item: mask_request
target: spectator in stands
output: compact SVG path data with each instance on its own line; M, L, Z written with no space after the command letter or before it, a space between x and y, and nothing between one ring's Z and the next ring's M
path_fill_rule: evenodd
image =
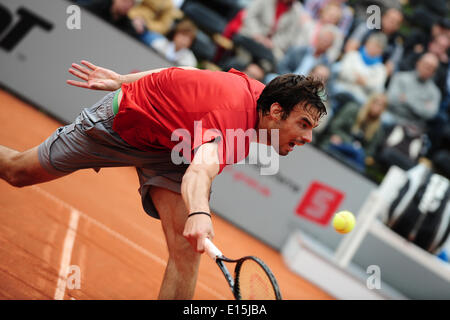
M241 9L237 11L235 15L228 20L222 33L223 37L229 40L229 45L221 43L218 43L216 53L213 61L218 64L223 66L230 62L233 62L235 53L233 50L233 43L231 40L240 30L242 28L243 22L246 16L246 7L241 7ZM250 64L254 66L252 68L260 67L253 63ZM258 73L264 73L264 70L261 69ZM242 2L239 0L237 0L233 2ZM239 39L239 37L236 38Z
M400 70L405 71L414 69L417 61L425 52L430 52L434 54L439 58L439 62L443 64L447 64L449 60L447 52L450 46L450 41L445 33L439 33L429 41L427 47L423 48L420 44L416 45L412 51L406 52L404 56L400 65Z
M386 80L386 72L385 67L382 62L382 53L387 41L385 34L381 33L372 33L363 47L356 51L350 51L345 54L341 60L338 73L333 85L333 95L345 93L351 95L352 99L356 100L360 105L364 103L371 94L384 91L384 84Z
M216 45L220 45L229 48L234 44L228 39L226 39L221 35L227 24L227 20L217 12L206 5L205 1L200 2L199 0L191 0L184 2L181 8L185 17L186 17L193 21L198 28L197 36L193 45L192 50L198 59L206 64L205 67L210 69L218 68L217 67L208 62L214 61L217 65L217 61L214 60L216 51L217 50Z
M372 95L362 107L354 102L350 102L343 106L340 112L331 119L326 135L321 140L321 147L334 153L347 161L358 169L364 172L366 165L374 165L373 157L378 147L384 139L384 132L381 123L380 118L387 106L387 100L385 94L381 93L377 93Z
M440 63L445 65L449 63L448 51L450 44L449 38L444 34L439 34L434 40L430 42L428 49L428 51L435 54L438 58Z
M447 76L446 89L445 93L441 97L441 101L437 115L427 123L427 135L429 136L431 143L430 148L430 152L433 153L441 144L442 136L446 134L443 133L446 132L448 137L447 141L450 141L450 73L447 69ZM450 153L450 144L447 144L448 148Z
M169 34L167 38L159 34L155 33L148 43L153 48L168 60L178 66L187 66L196 67L197 63L196 57L190 49L196 37L197 28L189 19L183 19L176 25L172 34Z
M328 87L329 81L331 74L330 66L327 64L316 64L309 73L309 75L322 80L325 85L326 90L328 93ZM327 111L327 114L322 117L317 127L313 129L313 134L314 136L313 141L316 141L316 136L322 132L326 128L329 121L331 119L332 113L330 109L329 102L325 94L323 101Z
M449 65L449 58L447 52L450 47L450 41L445 33L441 33L436 36L428 45L427 52L431 53L437 56L439 60L439 65L434 76L434 81L440 90L442 96L446 96L446 89L447 77ZM400 65L400 71L406 71L413 70L417 64L417 62L422 55L420 52L412 51L405 54Z
M189 3L195 2L205 6L217 13L226 20L229 21L241 10L245 8L251 0L185 0L182 9L184 10L185 6Z
M315 46L309 46L307 45L303 46L291 47L287 52L283 59L281 60L276 69L277 73L268 74L265 81L267 83L280 74L291 73L306 75L318 64L322 64L329 65L329 60L326 54L328 49L332 46L335 36L333 25L325 25L319 32Z
M319 20L322 11L330 2L334 2L340 7L341 11L341 16L337 24L343 36L346 36L349 31L351 26L353 22L353 9L346 4L347 0L306 0L304 3L304 7L307 13L315 20Z
M403 53L403 40L398 31L403 21L403 15L401 11L395 8L388 8L383 14L381 18L381 30L375 29L369 29L365 20L358 25L350 36L345 45L344 49L345 53L350 51L357 50L363 45L364 45L370 35L380 31L386 35L388 40L382 55L382 60L386 67L386 71L388 76L392 75L397 68Z
M263 69L256 64L255 63L251 63L245 67L242 72L244 73L251 78L255 79L261 82L263 82L263 81L265 77L265 73Z
M293 44L298 31L298 23L302 10L302 6L299 1L291 0L253 0L246 9L243 24L238 34L233 37L233 41L239 46L245 49L250 55L252 60L262 66L265 71L272 71L277 61L281 60L287 50ZM243 56L237 58L243 60Z
M182 13L178 9L174 7L172 0L141 0L141 2L129 10L128 16L132 21L135 28L139 34L143 34L147 30L165 35L169 32L175 19L181 17Z
M318 20L314 20L307 14L303 15L300 22L300 26L296 40L296 46L314 46L319 39L320 30L325 26L334 33L334 40L331 47L327 51L328 60L333 63L340 56L344 38L344 35L341 30L337 27L342 15L342 10L340 4L335 2L328 2L321 10Z
M445 0L435 0L431 1L427 0L409 0L409 4L412 9L412 13L406 17L410 24L417 26L427 31L429 31L434 23L440 19L446 17L448 14L448 5Z
M434 137L433 144L428 157L431 158L435 169L437 170L437 172L445 176L450 180L450 125L446 125L448 126L443 127L438 136Z
M388 89L389 108L383 117L383 122L389 127L399 123L407 123L412 124L422 129L426 128L426 121L431 119L437 114L441 97L440 91L432 80L434 74L439 65L439 60L433 53L426 53L418 60L415 71L399 72L394 75Z
M413 52L420 55L426 52L429 45L435 38L444 33L450 42L450 19L446 18L441 18L434 22L430 29L424 29L426 30L416 28L412 30L409 36L405 40L404 49L406 55Z
M82 6L90 11L104 20L134 37L138 38L138 34L133 25L131 21L127 15L129 11L135 4L135 0L93 0L87 3Z
M331 113L329 103L327 96L328 92L328 86L331 75L331 70L329 65L325 64L316 64L310 71L308 75L320 79L324 83L325 87L325 91L322 97L322 100L327 110L327 114L322 117L318 126L312 131L318 133L324 128L325 128L326 124L329 120Z
M317 64L310 70L309 75L322 80L322 81L325 85L326 86L330 77L331 73L329 66L326 64Z
M428 51L438 55L440 61L440 65L434 77L434 81L438 86L444 99L443 103L448 104L449 98L447 98L450 92L448 86L448 68L449 68L447 51L450 45L450 19L446 18L439 18L438 20L433 22L430 30L414 29L405 41L405 52L402 61L399 65L399 70L404 71L414 70L419 57ZM447 105L441 106L443 116L445 116Z

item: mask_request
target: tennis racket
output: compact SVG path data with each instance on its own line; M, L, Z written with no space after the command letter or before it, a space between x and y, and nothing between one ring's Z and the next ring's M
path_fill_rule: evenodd
M224 275L231 289L236 300L280 300L282 299L279 287L274 275L264 262L258 258L253 256L246 256L239 259L230 259L224 256L220 250L207 238L204 243L205 247L205 251L217 264ZM235 263L234 278L230 273L224 263Z

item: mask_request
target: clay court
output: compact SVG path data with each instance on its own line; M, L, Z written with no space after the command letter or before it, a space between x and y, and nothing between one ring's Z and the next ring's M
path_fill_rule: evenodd
M168 255L160 222L146 215L141 206L138 191L138 180L134 168L102 169L98 174L91 170L83 170L58 180L43 184L19 189L12 187L0 180L0 299L156 299ZM280 253L227 222L218 216L214 216L215 243L226 255L233 257L256 255L268 264L277 278L284 299L333 299L329 295L289 270L284 263ZM6 92L0 91L1 110L0 117L0 144L22 151L39 144L61 124ZM194 299L234 299L220 271L208 257L203 255ZM70 266L79 266L81 281L79 289L67 289L67 271Z

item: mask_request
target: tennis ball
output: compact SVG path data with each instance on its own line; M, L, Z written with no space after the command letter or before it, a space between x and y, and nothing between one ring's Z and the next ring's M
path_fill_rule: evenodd
M355 225L355 218L353 214L349 211L343 211L336 213L333 219L333 226L337 232L344 234L349 232L352 231Z

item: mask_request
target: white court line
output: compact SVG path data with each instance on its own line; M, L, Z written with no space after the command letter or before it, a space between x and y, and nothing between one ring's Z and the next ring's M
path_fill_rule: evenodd
M67 231L66 236L64 240L63 249L58 279L57 286L55 291L54 300L63 300L64 298L67 279L67 272L68 272L71 260L73 247L74 245L80 214L77 210L71 210L70 214L69 227Z
M147 250L141 246L130 240L126 237L119 233L113 230L101 222L91 217L85 213L74 208L74 207L41 188L34 185L30 187L37 191L51 200L66 208L70 210L76 210L83 217L92 223L113 236L129 245L146 256L154 260L160 264L166 266L166 261L155 255Z
M91 217L85 213L78 210L69 204L50 193L39 187L35 185L29 187L34 190L51 200L68 209L72 212L77 212L81 216L85 218L89 221L118 239L122 241L141 253L160 264L164 266L168 263L161 258L139 245L129 239L123 235L112 229L107 226L101 222ZM227 300L228 298L222 295L210 287L199 280L198 285L213 295L218 299ZM59 283L61 277L59 277L58 282ZM64 281L64 285L66 284Z

